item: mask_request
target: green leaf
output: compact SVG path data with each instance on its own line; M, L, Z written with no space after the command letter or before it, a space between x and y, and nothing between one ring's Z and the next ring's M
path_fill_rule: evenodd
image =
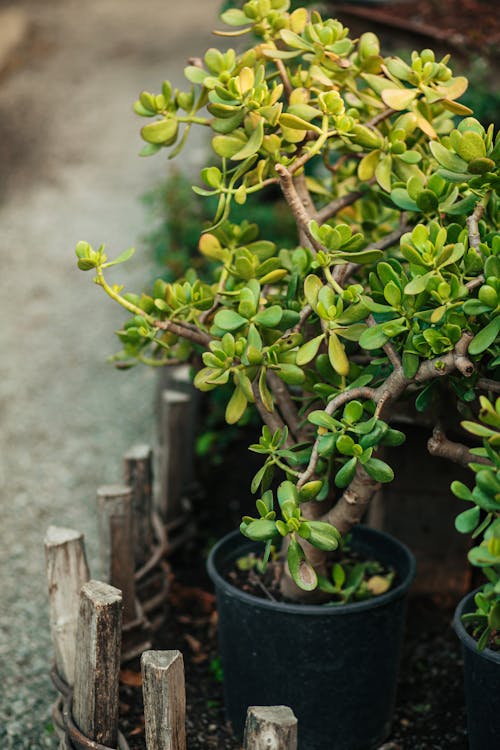
M411 295L416 295L426 290L428 283L434 275L434 271L430 271L426 273L419 276L415 276L405 287L404 292Z
M146 124L141 130L141 135L144 140L151 144L168 144L173 141L176 137L178 129L178 123L176 119L172 118L168 118Z
M417 212L420 210L416 202L409 197L408 191L404 188L394 188L391 192L391 198L395 205L403 210L407 210Z
M321 480L313 480L304 484L299 490L299 502L309 502L317 496L321 489L323 484Z
M328 343L328 354L330 362L334 370L341 376L347 376L349 372L349 361L346 355L344 346L340 341L336 333L330 332Z
M247 406L247 399L243 391L240 387L236 387L227 405L225 413L225 419L228 424L236 424L243 415Z
M189 82L194 84L203 85L205 78L207 78L207 72L203 69L193 65L189 65L184 68L184 74L186 78Z
M298 587L306 591L311 591L316 588L318 582L316 573L310 564L306 561L304 553L301 547L293 535L289 541L287 560L291 576Z
M302 345L299 349L297 353L296 360L297 365L301 366L307 364L315 357L324 338L324 334L321 334Z
M230 26L241 26L246 25L251 21L242 10L235 8L230 8L221 14L220 19L226 24Z
M319 291L322 289L323 285L320 279L315 274L311 274L306 277L304 284L304 293L307 301L312 308L316 310L316 305L318 297Z
M104 267L110 267L127 261L133 256L135 252L135 248L132 247L128 249L121 253L118 257L111 261L106 263Z
M280 363L276 370L277 375L286 383L290 385L301 385L305 382L306 376L302 369L296 365L287 363Z
M246 159L259 151L263 141L264 133L264 120L261 118L258 123L245 146L232 156L232 160L239 161Z
M415 375L418 369L420 361L418 355L412 352L404 350L402 357L403 370L406 378L412 379Z
M430 141L429 147L433 155L441 166L450 171L460 173L464 173L467 169L467 163L456 154L448 150L447 148L437 141Z
M338 439L336 443L336 447L339 453L345 455L354 456L355 443L353 438L346 434L342 434Z
M97 261L93 259L89 258L80 258L77 262L78 268L83 271L88 271L94 269L97 265Z
M391 191L392 158L388 155L384 155L380 160L375 170L375 177L377 182L386 192L390 193Z
M219 188L222 182L222 173L216 166L204 168L201 172L201 176L204 182L210 187L215 189Z
M335 255L338 257L346 260L350 262L364 265L376 262L382 258L384 254L383 251L375 249L365 249L367 250L348 252L341 252Z
M365 329L359 340L359 343L362 348L369 350L380 348L386 344L388 340L388 336L384 334L381 324Z
M263 326L272 328L277 326L281 320L283 313L282 308L278 305L273 305L261 311L255 316L254 321L259 324Z
M266 370L263 366L260 372L258 385L259 393L265 408L268 412L272 412L274 409L274 405L273 398L269 389L267 385L266 378Z
M363 405L358 401L354 400L345 405L343 415L343 419L350 424L354 424L358 422L361 418L363 414Z
M455 520L455 528L461 533L469 534L473 532L480 520L480 510L477 506L464 511L457 516Z
M386 105L398 111L406 109L415 99L418 93L418 89L394 88L385 88L382 92L381 97Z
M241 149L246 142L244 137L240 137L239 130L238 133L225 135L217 135L212 140L212 147L216 154L224 158L233 158Z
M394 473L391 467L380 459L372 458L364 464L365 471L374 479L379 482L384 483L391 482L394 478Z
M219 328L226 331L231 331L236 330L243 325L248 323L248 320L237 313L236 311L228 310L221 310L214 316L214 324Z
M258 519L243 527L245 528L240 527L240 529L244 535L253 541L267 541L276 536L278 532L274 521L262 519Z
M251 485L251 492L256 493L258 489L260 484L264 477L268 468L268 464L264 464L253 477Z
M497 338L500 331L500 315L499 315L489 322L485 328L484 328L476 334L470 343L468 349L469 354L474 355L480 354L487 349L490 345L494 343Z
M285 128L294 130L303 131L307 131L311 129L311 123L296 115L288 113L283 113L279 119L280 125Z
M341 542L341 536L337 529L328 523L319 521L308 521L307 523L310 533L308 539L309 543L321 550L326 551L333 551L337 549Z
M338 424L330 415L321 410L314 410L308 415L308 419L311 423L324 428L330 431L336 431Z
M335 482L336 486L340 488L344 488L348 486L354 477L356 469L357 461L357 457L352 457L341 467L335 476Z
M393 281L389 281L384 288L384 296L387 302L394 308L398 308L401 303L401 291L398 285L396 285Z

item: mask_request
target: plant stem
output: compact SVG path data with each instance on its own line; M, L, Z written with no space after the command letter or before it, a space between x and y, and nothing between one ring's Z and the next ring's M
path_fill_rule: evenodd
M466 445L449 440L440 426L436 426L433 431L432 437L428 439L427 447L430 454L434 456L445 458L466 467L473 462L488 465L492 464L487 458L479 456L475 456Z

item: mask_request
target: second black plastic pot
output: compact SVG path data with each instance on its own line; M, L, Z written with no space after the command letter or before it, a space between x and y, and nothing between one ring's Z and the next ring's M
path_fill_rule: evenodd
M455 630L462 644L464 663L464 682L466 702L469 750L498 750L500 743L500 653L487 648L482 651L478 651L477 642L466 630L462 622L462 615L474 611L474 596L476 592L472 592L461 601L456 609L453 624Z
M410 551L393 537L360 525L353 530L353 548L362 555L378 560L394 568L397 574L397 585L389 592L373 599L340 607L280 603L254 597L232 586L224 576L234 565L236 559L263 548L247 540L237 531L223 538L212 550L208 563L208 571L215 585L219 618L219 644L224 676L226 713L237 735L242 735L248 705L286 705L292 708L299 720L299 749L304 750L369 750L378 746L390 733L404 623L406 594L415 574L415 561Z

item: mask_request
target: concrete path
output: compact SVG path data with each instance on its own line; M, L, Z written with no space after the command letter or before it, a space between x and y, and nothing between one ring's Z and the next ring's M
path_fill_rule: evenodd
M52 656L49 642L42 540L47 526L54 523L80 529L86 533L92 563L95 559L95 494L97 485L120 480L121 456L131 443L151 438L154 374L144 369L119 374L104 360L118 348L114 334L124 317L75 265L74 246L79 239L106 244L111 254L138 243L147 218L139 197L165 175L165 158L140 159L139 121L130 108L140 89L158 90L166 76L181 84L181 70L188 55L198 55L212 43L208 30L217 25L218 0L85 0L16 1L16 11L22 13L23 38L8 50L12 60L0 74L0 560L2 575L0 594L0 747L5 750L56 747L50 729L48 708L53 696L47 675ZM139 244L134 262L115 270L115 279L133 290L152 274L151 260ZM204 152L201 143L192 140L182 166L198 164ZM0 0L0 12L10 6Z

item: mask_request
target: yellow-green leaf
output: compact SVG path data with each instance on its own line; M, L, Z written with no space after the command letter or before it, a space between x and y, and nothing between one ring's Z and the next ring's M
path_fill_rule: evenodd
M232 156L232 159L240 161L249 157L256 153L260 148L262 144L264 135L264 119L259 119L255 128L245 146Z
M415 99L418 93L418 89L413 89L387 88L382 91L381 96L382 99L386 105L398 111L406 109Z
M381 154L380 150L375 150L363 157L360 162L358 166L358 176L361 181L368 181L372 179Z
M332 331L329 336L328 349L329 360L332 366L337 373L342 376L347 376L349 372L349 361L346 355L344 346L340 341L337 335Z
M227 405L225 413L225 419L228 424L235 424L243 416L248 402L246 397L242 388L236 387Z
M316 355L318 350L321 343L324 339L324 334L322 334L308 341L300 347L297 353L296 360L297 365L301 366L306 364L312 360Z
M172 118L168 118L146 124L141 130L141 135L144 140L152 144L169 144L176 138L178 127L178 123L176 119Z

